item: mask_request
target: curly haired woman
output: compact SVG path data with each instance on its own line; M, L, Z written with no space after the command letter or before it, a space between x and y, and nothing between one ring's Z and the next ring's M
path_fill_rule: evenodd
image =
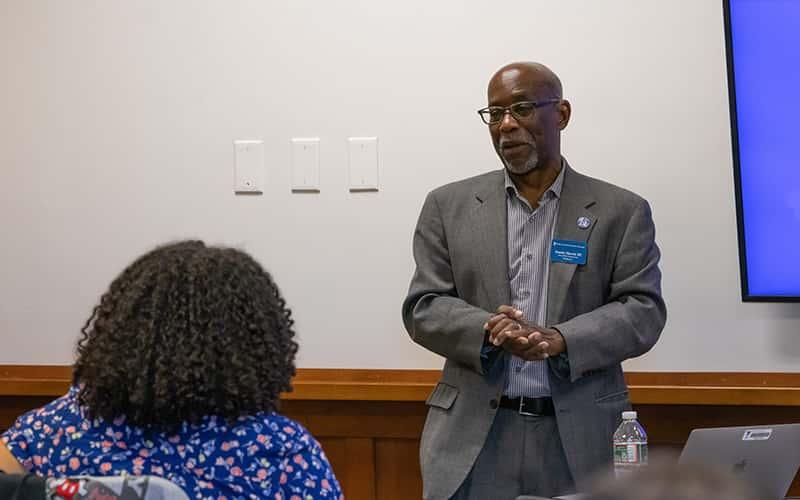
M236 249L207 247L200 241L186 241L159 247L136 260L115 279L83 327L74 368L74 382L68 393L43 407L21 416L0 440L0 468L10 472L30 471L44 476L143 474L167 477L194 498L342 499L341 489L318 442L299 424L275 412L280 392L291 390L296 345L291 314L270 275L253 258Z

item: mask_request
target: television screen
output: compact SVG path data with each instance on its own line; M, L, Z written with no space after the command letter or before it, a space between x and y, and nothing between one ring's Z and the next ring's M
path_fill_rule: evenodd
M800 302L800 0L725 0L724 5L735 184L742 288L743 301L787 301Z

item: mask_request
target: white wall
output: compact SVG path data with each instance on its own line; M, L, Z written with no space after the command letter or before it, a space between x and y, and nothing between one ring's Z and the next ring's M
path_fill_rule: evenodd
M0 0L0 318L0 363L69 363L79 328L111 279L138 254L163 241L191 236L248 250L273 272L295 313L302 346L298 364L303 367L434 368L442 361L410 342L402 327L399 310L412 270L410 238L425 193L439 184L499 167L486 131L474 111L484 105L486 80L504 62L532 59L547 63L561 76L575 112L564 139L564 152L575 168L633 189L651 200L663 253L664 289L671 316L661 341L651 353L628 364L630 370L798 371L800 356L800 309L797 305L741 304L740 298L721 6L720 0L624 1L358 1L44 1ZM233 139L263 138L267 148L269 186L262 197L232 195ZM347 192L346 136L377 135L380 139L380 193ZM291 194L288 166L289 137L321 137L321 194Z

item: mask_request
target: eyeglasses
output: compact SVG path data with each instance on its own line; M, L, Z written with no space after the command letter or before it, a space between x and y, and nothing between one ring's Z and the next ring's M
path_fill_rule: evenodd
M513 104L507 107L497 106L490 106L477 111L484 123L491 125L501 122L505 116L506 112L510 112L513 117L518 120L527 119L533 117L536 109L543 106L560 102L561 98L553 98L548 100L536 101L521 101Z

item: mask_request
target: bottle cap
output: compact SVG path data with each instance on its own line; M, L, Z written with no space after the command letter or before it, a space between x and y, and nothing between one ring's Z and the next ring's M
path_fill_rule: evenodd
M637 419L637 412L635 411L624 411L622 414L622 418L625 420L632 420Z

